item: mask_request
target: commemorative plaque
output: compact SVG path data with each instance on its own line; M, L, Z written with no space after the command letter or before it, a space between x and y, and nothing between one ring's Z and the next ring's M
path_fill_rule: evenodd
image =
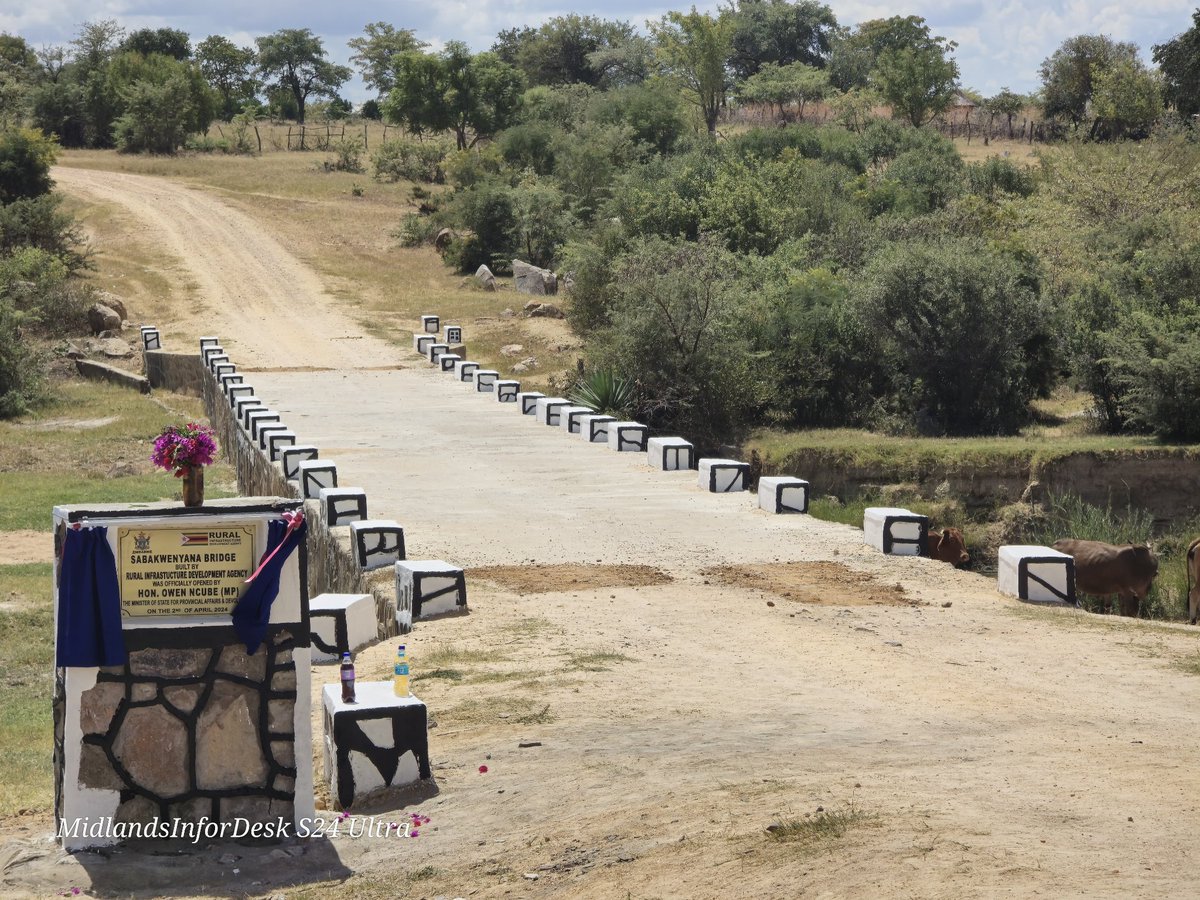
M122 616L206 616L228 614L240 597L245 581L257 563L255 552L255 527L247 525L225 525L215 528L122 527L118 529L118 573Z

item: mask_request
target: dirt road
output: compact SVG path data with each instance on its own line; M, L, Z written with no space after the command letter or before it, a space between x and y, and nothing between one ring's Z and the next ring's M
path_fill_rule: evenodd
M389 372L263 373L254 382L292 427L338 462L344 483L366 486L371 514L404 523L411 557L440 557L487 570L468 572L471 615L420 624L410 639L417 693L430 704L436 788L354 812L393 820L416 810L432 818L418 839L351 838L305 843L283 863L278 848L203 848L165 859L130 852L65 860L37 838L46 823L5 823L37 858L8 869L5 888L33 893L83 883L111 893L279 894L295 895L537 897L858 897L1193 896L1200 892L1193 836L1200 827L1200 769L1193 761L1200 681L1180 667L1198 662L1197 630L1030 608L996 594L993 581L927 560L884 557L861 545L861 531L800 516L775 517L754 509L749 497L703 494L690 474L653 472L638 458L587 445L471 392L405 355L412 368ZM242 308L229 312L214 298L212 331L237 323L238 356L267 360L278 346L319 341L309 326L300 338L280 336L278 319L255 304L263 271L296 271L298 263L245 257L214 227L193 266ZM228 216L215 201L169 184L63 171L61 185L108 196L161 223L184 197L209 222ZM309 275L292 279L314 291L291 301L324 309L333 335L350 335ZM360 678L384 677L391 648L382 645L360 655ZM815 822L805 840L777 842L768 825ZM317 668L315 681L334 681L334 670Z

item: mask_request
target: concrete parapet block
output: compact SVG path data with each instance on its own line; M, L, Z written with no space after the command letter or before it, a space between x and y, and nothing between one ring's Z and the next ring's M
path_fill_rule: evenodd
M231 408L235 408L239 398L255 396L255 390L253 385L244 382L230 386L227 393Z
M334 805L341 809L349 809L371 794L385 788L397 788L431 778L428 748L428 720L426 705L414 696L395 697L391 681L383 682L359 682L356 686L356 703L348 704L341 701L340 684L326 685L323 690L324 752L324 770Z
M274 462L280 462L284 448L296 445L298 436L292 431L285 428L277 431L268 432L266 439L267 443L266 450L268 457Z
M575 405L569 405L562 408L560 412L560 426L569 434L580 434L581 418L588 415L594 415L595 411L592 408Z
M806 480L788 476L760 477L758 485L758 507L775 514L792 513L808 513L810 486Z
M162 350L161 336L157 328L152 326L144 326L141 328L142 348L145 351Z
M366 520L350 522L353 553L360 568L366 572L392 565L406 558L404 531L398 522L391 520Z
M215 355L223 355L224 351L220 344L207 344L201 347L201 356L202 362L205 368L209 368L211 359ZM228 359L227 354L224 358Z
M202 356L207 347L220 347L220 339L216 336L202 336L199 340L199 349Z
M402 634L416 620L453 612L465 612L467 608L465 577L463 569L439 560L405 560L395 563L396 582L397 625Z
M327 460L311 459L300 462L298 466L297 479L300 483L301 495L304 499L318 499L322 488L337 488L337 473L336 464Z
M554 397L542 397L537 399L535 417L538 423L551 426L560 426L561 410L571 405L569 401L564 398Z
M420 332L413 334L413 344L415 352L427 357L429 346L437 342L437 336Z
M319 450L315 445L296 445L285 447L281 450L280 459L285 479L300 481L300 466L303 462L316 461L319 457Z
M421 315L422 331L430 334L437 335L440 330L440 317L436 315Z
M473 383L473 375L481 366L478 362L467 360L461 360L455 363L454 370L455 376L460 382Z
M1000 547L998 553L998 588L1000 592L1032 603L1077 605L1074 557L1049 547L1032 545L1006 545Z
M461 356L455 353L445 353L439 356L438 361L440 371L445 372L454 373L455 364L462 360Z
M458 325L446 324L443 330L443 341L447 344L452 346L461 344L463 340L463 331L462 327Z
M513 403L517 402L520 391L520 381L503 379L495 381L495 399L501 403Z
M864 542L885 554L928 556L928 518L903 508L871 507L864 510Z
M740 492L747 490L749 464L740 461L714 458L703 458L698 461L698 484L704 490L715 493Z
M269 440L271 435L289 431L288 426L280 422L271 422L267 423L260 423L258 427L258 435L256 439L259 449L269 456Z
M449 345L436 342L428 346L426 356L431 364L438 365L438 361L441 355L449 353Z
M267 408L264 401L252 395L245 395L231 402L235 417L244 429L248 428L248 417L250 412L257 410L264 410Z
M695 467L696 462L695 449L693 444L680 437L660 437L648 439L647 452L649 464L652 468L664 471L681 470L689 470Z
M220 383L223 377L227 374L231 374L236 372L236 366L230 362L223 362L216 364L213 368L213 377Z
M219 385L223 394L228 398L228 389L231 384L241 384L245 382L244 374L231 372L218 376Z
M646 452L648 444L648 427L639 423L628 421L615 421L607 424L607 442L609 449L619 452Z
M352 522L360 522L367 519L367 498L365 490L359 487L324 487L319 490L318 497L326 524L331 527L348 525Z
M493 393L495 389L495 385L499 378L499 372L494 370L477 369L473 374L474 389L479 393Z
M277 423L281 421L280 414L265 407L258 407L247 412L245 429L254 441L258 441L258 433L261 426L268 423Z
M618 422L615 417L608 415L593 414L584 414L580 419L580 427L579 434L588 443L608 444L608 430L611 424Z
M376 642L378 628L375 600L371 594L352 594L324 593L310 599L310 636L312 643L312 659L314 663L339 661L343 652L355 654L362 648Z
M517 402L519 410L523 415L536 415L537 409L537 401L547 396L541 392L531 391L526 392L518 392L517 397Z

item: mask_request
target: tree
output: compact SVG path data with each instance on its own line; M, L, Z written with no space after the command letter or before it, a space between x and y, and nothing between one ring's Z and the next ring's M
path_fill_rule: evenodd
M99 68L112 56L125 33L115 20L108 19L82 23L78 35L69 43L74 49L74 61L86 72Z
M147 28L131 32L119 45L119 52L133 51L146 55L157 53L178 60L189 60L192 55L189 35L184 31L167 28L151 29Z
M350 68L329 62L321 38L307 29L282 29L270 35L255 39L258 50L258 69L263 78L272 81L274 86L287 90L296 104L296 118L299 123L304 124L306 102L310 96L336 97L338 89L352 74Z
M1166 101L1172 105L1181 116L1193 117L1200 113L1200 8L1192 15L1193 27L1169 41L1153 47L1153 60L1159 66L1164 78L1164 92Z
M215 98L198 65L158 54L143 55L135 52L126 52L116 56L109 65L106 77L106 91L116 98L113 137L118 149L129 152L173 153L183 145L190 134L206 132L215 114Z
M637 36L628 22L602 19L598 17L570 14L550 18L537 29L510 29L501 33L492 49L503 61L520 69L530 85L556 85L578 83L598 86L604 73L591 65L592 54L622 46Z
M796 62L819 68L826 64L831 48L831 40L837 27L836 17L830 7L815 0L738 0L735 16L736 25L732 37L732 55L730 64L736 78L743 79L756 75L764 65L772 64L783 67Z
M491 51L473 55L463 42L451 41L440 54L434 55L413 51L401 54L397 61L395 85L383 105L384 115L389 121L404 125L415 134L451 130L455 132L458 149L466 149L482 138L497 133L515 122L524 86L521 74Z
M692 7L691 13L669 12L657 23L649 22L648 26L658 46L658 61L664 73L680 82L700 109L709 134L715 135L718 116L725 104L729 80L728 64L731 52L735 21L727 12L715 18Z
M983 107L990 117L1001 115L1006 118L1007 132L1010 139L1013 135L1012 125L1013 117L1021 110L1025 103L1025 98L1011 91L1008 87L1003 87L1000 92L984 101Z
M255 58L255 50L237 46L227 38L219 35L212 35L197 45L195 54L202 73L221 98L219 114L221 118L228 120L251 104L257 92L257 83L252 74Z
M955 46L952 41L940 47L910 48L884 51L877 60L873 78L882 96L893 107L893 114L908 119L914 127L919 127L929 118L945 110L953 99L959 73L957 63L948 56Z
M639 35L634 35L626 40L590 53L587 58L589 67L599 76L600 84L606 88L630 86L642 84L649 78L653 68L654 46L648 39Z
M941 43L943 39L933 37L924 19L917 15L870 20L861 23L853 30L839 29L832 35L829 63L831 82L838 90L846 91L868 86L872 72L880 56L888 50L919 49L930 49Z
M23 123L27 113L30 90L37 77L37 57L23 38L0 32L0 128L16 127Z
M57 145L40 131L31 129L14 129L0 133L0 205L6 205L20 199L37 197L50 191L53 185L49 170L56 159Z
M1145 68L1140 62L1118 61L1108 68L1094 74L1092 108L1094 119L1092 133L1110 139L1129 137L1145 137L1164 111L1162 84L1159 75Z
M802 119L807 102L820 101L830 90L828 73L797 61L782 67L769 62L742 84L739 93L743 101L753 103L762 103L778 107L782 118L788 104L798 105L798 117Z
M353 52L349 60L361 71L364 84L385 96L395 85L395 67L401 54L426 48L428 44L417 39L412 29L398 29L387 23L381 21L368 24L364 30L364 36L351 39L347 44Z
M1066 40L1039 68L1043 86L1044 109L1047 117L1064 117L1077 126L1087 118L1093 94L1093 80L1096 75L1111 68L1120 61L1136 66L1138 49L1134 43L1116 42L1104 35L1079 35Z

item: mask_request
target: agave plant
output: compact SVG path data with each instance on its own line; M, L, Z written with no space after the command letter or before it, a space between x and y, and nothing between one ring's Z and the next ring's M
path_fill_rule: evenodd
M581 376L572 389L568 398L575 404L591 408L600 414L626 417L631 414L634 398L634 384L608 370L591 372Z

